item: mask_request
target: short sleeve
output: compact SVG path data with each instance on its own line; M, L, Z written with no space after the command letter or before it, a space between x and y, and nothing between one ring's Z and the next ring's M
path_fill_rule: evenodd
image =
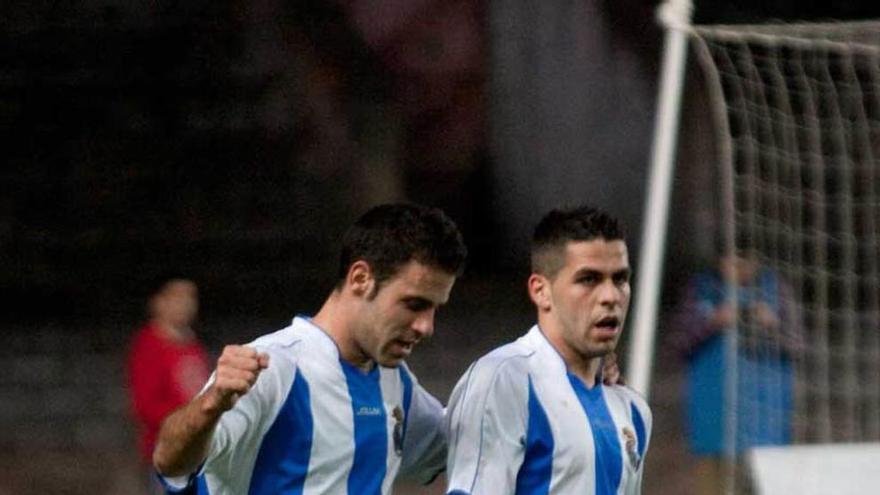
M457 384L452 394L447 414L449 444L448 463L448 493L477 495L482 494L515 493L517 473L523 461L527 428L528 388L528 373L516 366L518 358L509 358L503 361L484 359L473 365Z
M260 445L260 440L276 417L279 408L283 404L296 372L296 367L273 349L259 349L270 354L270 365L260 375L252 389L238 400L233 408L225 413L216 427L206 465L217 472L233 472L241 467L242 457L255 455L252 450Z
M270 367L263 371L252 389L238 400L233 408L223 414L214 430L207 457L198 471L187 477L163 478L167 488L183 489L181 481L187 480L188 485L192 485L196 480L196 476L208 472L218 475L227 480L236 480L242 477L237 473L250 471L246 467L253 462L262 437L271 425L279 409L292 382L292 378L284 379L289 375L295 375L295 368L288 374L289 366L276 352L274 356L271 349L260 349L270 353ZM213 373L201 394L216 380Z
M403 456L399 473L403 477L425 484L429 483L445 470L446 464L446 456L445 411L440 402L416 382L414 382L407 421L406 432L403 447Z

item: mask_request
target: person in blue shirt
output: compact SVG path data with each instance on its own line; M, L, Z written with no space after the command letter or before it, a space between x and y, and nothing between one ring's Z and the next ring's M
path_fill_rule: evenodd
M448 495L518 494L640 494L642 473L653 420L645 399L624 385L603 385L601 371L603 358L614 352L622 332L630 301L630 268L627 246L617 220L601 210L581 207L565 210L553 210L540 221L533 235L528 293L537 310L537 324L517 340L496 349L474 362L455 387L448 406Z
M671 344L684 359L686 366L685 394L686 434L690 451L696 456L691 477L700 494L721 493L721 458L728 446L725 431L732 411L736 411L736 439L732 449L738 454L753 446L787 444L791 442L794 401L794 360L803 348L803 327L792 288L775 270L761 264L754 251L725 252L720 243L715 247L719 254L715 267L695 273L684 289L670 335ZM736 406L732 405L725 393L727 373L736 373ZM736 364L732 367L726 350L734 329L737 333Z
M427 483L444 470L446 448L442 405L422 388L404 362L416 345L432 334L436 310L447 301L456 278L461 272L467 253L458 228L441 210L414 205L376 206L358 219L343 241L338 283L314 317L297 316L288 327L243 346L225 346L209 383L192 402L170 415L161 428L152 460L169 492L226 495L291 493L304 494L388 495L398 472Z

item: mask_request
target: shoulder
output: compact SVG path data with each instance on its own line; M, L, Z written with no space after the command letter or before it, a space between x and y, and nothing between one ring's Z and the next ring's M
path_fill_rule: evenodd
M529 358L535 354L534 350L526 347L517 341L498 347L480 358L475 362L474 367L484 373L496 374L500 371L510 372L519 374L528 372Z
M295 325L291 325L273 332L265 334L257 338L247 345L263 349L269 349L290 347L303 339L303 335L296 331Z
M163 347L163 341L156 331L155 326L150 323L146 323L138 329L132 337L130 343L130 352L134 355L154 352Z
M261 336L246 345L268 354L272 357L277 356L285 356L291 359L296 353L294 351L303 347L307 340L302 332L298 332L294 325L291 325L281 329Z
M635 390L625 385L613 385L611 386L604 386L609 395L615 397L619 400L625 402L632 409L638 412L641 417L649 421L652 417L650 406L644 396Z
M530 368L530 359L536 352L524 346L520 342L516 341L497 348L475 361L468 370L462 380L468 384L469 389L487 390L500 387L507 389L521 385L527 387Z
M271 390L273 394L278 393L275 389L286 390L289 386L301 364L301 351L306 339L299 335L290 326L261 336L245 345L269 356L269 366L261 372L255 387L249 395L255 394L259 390L264 389Z
M509 431L517 431L524 427L529 403L530 358L536 355L535 351L517 341L500 347L488 353L473 363L457 384L450 397L447 415L450 431L466 431L470 428L482 428L482 424L504 423Z

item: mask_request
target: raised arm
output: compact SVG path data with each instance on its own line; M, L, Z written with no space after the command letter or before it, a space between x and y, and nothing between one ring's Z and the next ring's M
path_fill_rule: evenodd
M166 418L161 427L153 455L154 466L162 474L169 477L189 475L195 471L207 456L214 430L222 415L233 407L240 397L248 392L255 383L261 371L268 366L268 355L261 353L250 347L233 345L225 347L218 361L214 376L209 386L191 402L176 411Z

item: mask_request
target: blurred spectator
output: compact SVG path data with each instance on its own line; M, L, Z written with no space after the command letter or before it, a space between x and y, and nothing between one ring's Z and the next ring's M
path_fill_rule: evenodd
M746 255L722 254L716 268L696 274L688 284L674 323L673 344L686 360L686 430L691 451L698 457L694 475L694 493L707 494L720 493L720 457L726 450L725 428L729 415L725 403L725 377L728 372L737 372L736 423L736 454L752 446L790 443L793 402L793 360L802 344L802 325L796 309L791 288L775 271L761 265L753 254ZM737 358L735 370L728 366L726 348L734 328L737 329ZM736 304L732 297L731 290L736 290Z
M140 447L145 471L150 474L144 478L150 485L150 493L163 493L152 469L152 452L161 422L168 414L194 397L207 380L211 369L208 353L199 341L191 327L198 310L198 289L194 282L185 278L175 276L163 278L150 295L148 306L150 319L136 333L130 346L128 358L128 377L133 413L138 426Z

